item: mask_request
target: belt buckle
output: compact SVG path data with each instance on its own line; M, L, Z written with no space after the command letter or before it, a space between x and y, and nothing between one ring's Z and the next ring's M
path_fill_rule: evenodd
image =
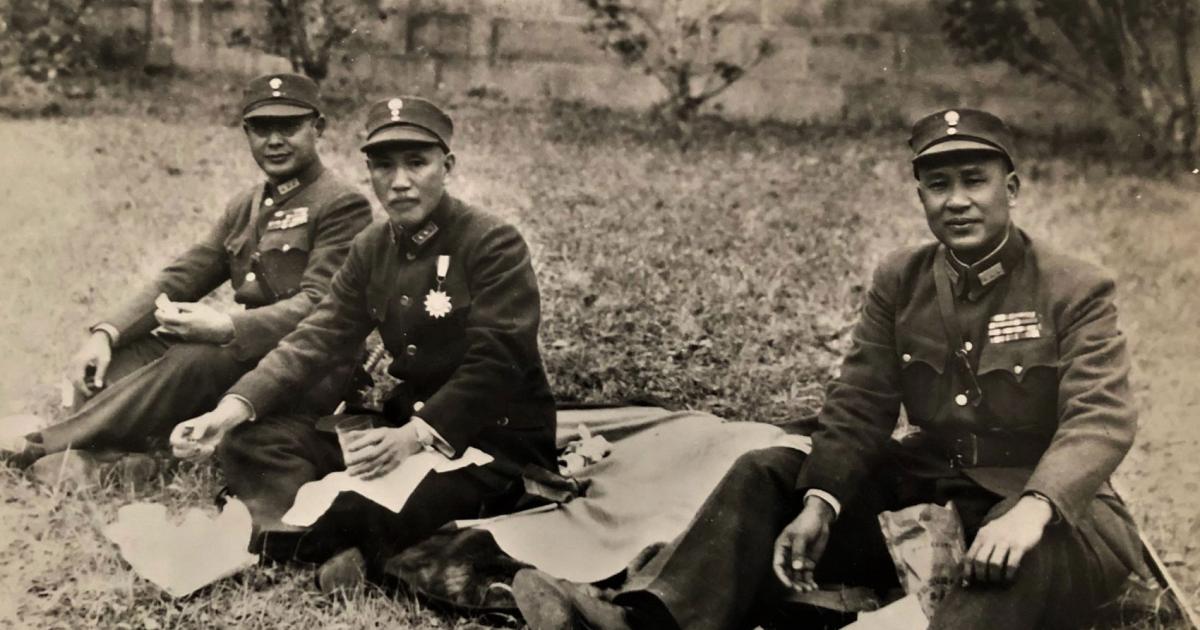
M965 436L956 437L953 441L953 454L950 459L951 466L955 468L967 468L976 466L979 460L978 437L975 433L970 433Z

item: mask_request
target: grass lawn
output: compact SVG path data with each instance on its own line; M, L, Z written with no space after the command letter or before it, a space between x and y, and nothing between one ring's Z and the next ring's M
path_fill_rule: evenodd
M871 270L888 250L928 238L907 164L906 130L706 126L686 153L661 139L633 117L564 107L532 110L490 103L466 102L456 105L458 166L451 190L516 222L533 246L543 294L542 346L554 386L561 399L599 401L649 395L737 420L779 422L813 413L848 341L848 330ZM232 194L260 177L224 99L234 99L236 85L210 81L196 87L167 83L163 95L95 105L89 114L56 119L0 120L0 390L0 413L54 414L64 367L96 316L109 310L207 228ZM1030 142L1021 166L1026 176L1017 219L1034 237L1111 268L1119 277L1122 326L1131 339L1142 428L1137 443L1118 474L1141 529L1165 557L1194 602L1200 599L1200 391L1192 380L1200 370L1199 174L1157 180L1130 174L1129 162L1073 151L1069 158ZM434 614L412 601L372 593L334 601L313 592L310 571L264 567L214 586L201 596L174 602L131 574L98 530L125 502L153 499L176 507L209 504L221 481L209 466L181 465L143 488L113 483L82 497L34 486L19 475L0 469L0 627L241 628L471 627L478 621ZM361 115L335 119L322 145L328 166L368 188L356 145Z

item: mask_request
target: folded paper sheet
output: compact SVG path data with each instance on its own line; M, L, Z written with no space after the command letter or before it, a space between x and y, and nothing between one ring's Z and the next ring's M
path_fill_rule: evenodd
M197 508L190 508L179 525L169 521L166 506L155 503L135 503L120 507L116 520L103 529L103 534L119 547L122 557L129 563L136 574L148 580L174 597L182 597L218 580L231 576L254 564L257 556L247 552L251 534L251 518L246 506L236 499L230 499L220 514L214 517Z
M491 456L471 446L460 458L450 459L435 451L424 451L411 456L389 474L367 481L342 471L332 473L317 481L307 483L300 488L292 506L282 519L285 524L303 527L311 526L328 510L338 495L343 492L355 492L395 512L399 512L422 480L430 473L444 473L472 465L485 465L494 460Z

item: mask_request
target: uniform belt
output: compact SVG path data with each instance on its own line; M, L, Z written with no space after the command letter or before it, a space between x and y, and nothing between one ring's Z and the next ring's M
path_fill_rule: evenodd
M936 441L953 468L995 467L1022 467L1036 465L1048 446L1040 436L997 433L983 434L972 432L963 432L943 437Z

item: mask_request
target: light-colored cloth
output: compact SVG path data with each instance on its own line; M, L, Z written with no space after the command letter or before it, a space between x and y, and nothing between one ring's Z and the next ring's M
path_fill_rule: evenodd
M594 582L621 572L646 546L670 541L684 530L707 496L741 453L771 446L790 446L807 452L811 443L803 436L788 435L776 426L756 423L726 422L715 416L695 411L671 412L656 408L630 408L560 411L558 441L561 445L577 437L580 423L613 442L612 455L578 473L577 478L591 481L587 494L554 510L515 515L474 525L491 532L500 548L517 560L528 563L555 576L577 582Z

